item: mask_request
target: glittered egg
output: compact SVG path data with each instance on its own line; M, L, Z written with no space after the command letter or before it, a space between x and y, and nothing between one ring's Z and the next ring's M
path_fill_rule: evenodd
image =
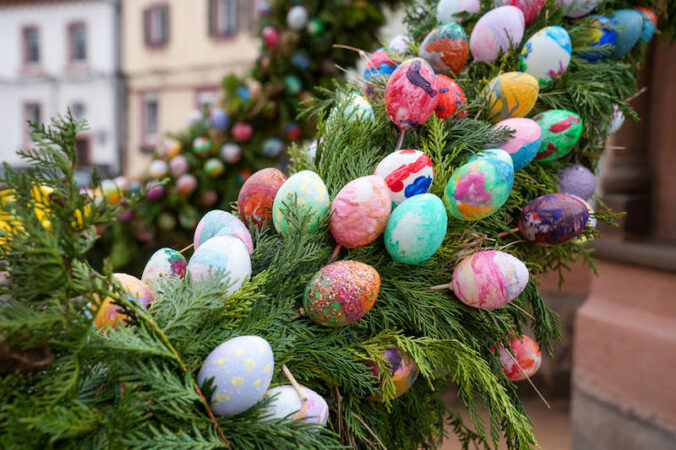
M253 253L253 244L251 236L247 227L234 215L228 212L220 210L212 210L203 216L198 224L194 234L194 249L197 250L204 243L213 237L219 235L219 231L224 227L229 231L223 234L232 234L241 240L247 248L249 254Z
M280 138L274 137L270 137L263 141L262 146L262 154L267 157L272 158L278 156L282 152L283 148L283 142Z
M538 345L533 339L523 334L520 338L515 338L511 341L510 345L513 355L508 352L502 345L499 345L499 358L503 368L506 378L512 381L518 381L523 380L532 376L538 371L542 361L541 353Z
M500 54L508 52L511 46L518 46L521 42L523 38L525 26L525 20L522 11L514 6L502 6L489 11L481 17L474 27L470 36L470 50L476 62L494 62Z
M392 202L388 186L382 177L373 175L355 179L343 187L335 197L331 205L330 231L338 244L349 249L365 246L373 241L383 233L392 208Z
M532 75L521 72L509 72L500 75L491 80L483 90L483 94L488 103L488 115L489 119L495 122L515 117L523 117L527 115L536 103L539 91L539 83Z
M165 176L168 172L168 165L166 161L162 160L153 160L150 164L148 170L149 175L154 178L161 178Z
M528 241L537 245L555 245L567 242L577 237L583 230L589 218L589 212L583 201L570 195L561 193L553 193L538 197L529 202L523 209L518 220L518 227L522 236Z
M494 154L472 159L454 171L447 183L444 200L450 214L459 219L471 221L482 219L496 212L505 202L511 193L514 176L513 164L510 155L501 150L493 150Z
M238 162L241 158L242 153L241 149L238 145L229 143L223 145L220 152L221 159L228 164L234 164Z
M572 148L578 141L582 134L583 128L582 120L578 114L565 110L548 110L537 115L532 119L537 122L541 129L542 133L542 138L539 151L535 159L544 162L552 161L561 158L570 152Z
M452 275L451 288L455 294L461 301L469 306L487 310L502 306L512 301L522 293L529 280L529 273L524 263L515 257L508 253L497 251L481 251L468 256L457 265Z
M375 175L382 178L389 188L391 199L396 205L413 196L426 193L428 191L433 179L434 173L432 162L430 158L424 153L418 150L412 149L405 149L393 152L384 158L378 165L375 170Z
M514 6L521 10L524 15L525 24L528 25L537 19L543 7L544 0L495 0L494 5L497 6L502 6L509 5Z
M378 82L385 83L389 77L399 64L392 59L388 51L381 47L381 48L371 54L367 61L363 76L367 82L365 89L366 96L371 95L374 91L374 87L371 83Z
M161 248L154 253L147 262L142 275L141 280L146 283L153 283L157 282L163 278L174 277L184 277L187 264L186 260L180 252L170 248Z
M184 174L179 177L176 182L176 189L178 193L184 196L190 195L197 187L198 182L196 178L191 174Z
M613 115L610 123L608 129L608 133L611 134L617 132L621 128L623 124L625 119L624 115L617 104L613 104Z
M596 178L592 172L587 168L581 165L576 165L567 168L558 174L559 180L559 191L563 193L577 196L584 200L588 200L594 193L596 185Z
M462 20L461 13L478 13L481 7L480 0L440 0L437 6L436 16L438 23L445 24L452 22L459 22Z
M628 53L638 42L641 36L643 29L643 15L635 9L621 9L613 12L608 18L617 25L617 37L614 49L611 55L611 58L617 59L622 57Z
M559 5L563 7L564 10L567 17L571 17L576 18L581 17L587 14L593 10L598 4L601 0L556 0Z
M214 390L210 399L211 409L216 416L227 416L239 414L251 408L262 399L270 384L274 370L274 356L268 342L263 338L256 336L240 336L228 340L216 347L207 357L197 377L198 384L203 387L208 380L212 379L212 386Z
M193 144L193 150L196 155L200 157L205 157L211 152L211 148L212 144L211 140L205 137L200 136L194 139Z
M188 161L186 157L182 155L177 155L170 160L169 165L171 173L173 177L177 178L187 173L190 167Z
M419 368L413 359L409 356L403 354L397 347L391 347L386 350L383 356L387 363L386 363L392 382L394 383L395 391L393 398L397 398L407 392L415 382L419 374ZM377 380L381 379L380 370L374 361L367 364L371 367L371 372ZM382 401L382 394L376 393L368 397L368 400L377 401Z
M370 311L379 294L381 280L377 271L369 265L355 261L343 260L325 266L312 277L305 290L303 302L303 313L316 323L327 327L339 327L351 324L363 317Z
M460 109L467 106L466 97L460 86L452 79L444 75L437 75L438 93L438 99L435 113L439 119L445 119L452 116ZM469 114L466 109L458 113L458 117L465 117Z
M520 70L529 74L536 78L541 88L548 87L566 71L569 65L572 53L572 44L568 32L563 28L559 26L548 26L538 31L525 43L520 55Z
M416 265L421 263L433 256L441 245L446 233L448 217L442 201L435 195L426 193L414 196L402 202L391 214L385 230L385 245L388 252L393 259L401 263Z
M634 8L642 14L643 22L642 30L641 35L641 40L644 42L649 42L652 38L656 30L657 24L657 17L654 11L648 8L639 6L639 7Z
M614 49L617 39L616 23L605 17L596 17L591 28L580 33L576 36L574 53L581 58L591 62L610 57ZM590 47L583 50L577 50L581 47Z
M213 237L205 242L195 252L189 261L186 270L195 282L199 284L204 279L220 272L224 273L223 281L229 279L229 285L224 294L228 295L239 289L249 278L251 274L251 260L245 244L238 238L233 235L223 235Z
M233 127L231 132L233 137L236 141L241 143L249 141L253 135L253 128L250 124L243 122L237 122Z
M405 61L398 66L388 80L385 92L385 106L391 120L403 131L425 122L434 111L437 105L438 95L438 87L435 73L426 61L421 58L413 58Z
M245 181L238 195L238 209L243 221L248 225L253 224L260 227L266 221L272 218L272 209L274 200L279 189L286 180L285 176L282 172L275 168L266 168L255 173Z
M116 273L112 276L122 287L128 301L137 303L145 308L153 301L153 294L148 285L134 276L122 273ZM116 329L122 324L126 316L121 312L121 308L113 303L113 299L107 296L100 306L94 319L94 324L99 331L108 325Z
M224 170L224 166L223 162L219 159L215 158L209 158L205 163L203 168L204 172L208 177L212 178L216 178L222 174Z
M419 56L427 61L437 74L452 72L456 74L460 72L466 64L469 53L469 43L463 27L454 22L436 27L426 36L420 47Z
M524 167L534 159L540 149L542 131L537 123L533 120L525 118L511 118L499 122L492 128L495 130L502 129L513 130L513 136L497 147L505 151L510 154L514 166L514 170L517 171Z
M287 417L291 420L301 420L305 422L318 425L317 430L326 425L329 415L329 408L324 398L312 390L302 386L299 387L305 398L304 400L292 385L288 385L274 387L268 390L264 396L272 399L269 405L263 409L263 414L262 421L280 420Z
M330 205L330 198L326 187L320 177L314 172L308 170L304 170L293 175L286 180L279 189L273 203L272 212L273 222L276 230L281 233L287 233L290 225L288 221L286 207L293 208L294 196L296 197L296 204L300 211L300 217L308 217L310 223L309 231L313 231L317 226L320 219L328 213Z
M212 127L217 130L222 132L226 130L229 125L230 121L228 115L221 107L216 107L211 109L209 116L209 120Z

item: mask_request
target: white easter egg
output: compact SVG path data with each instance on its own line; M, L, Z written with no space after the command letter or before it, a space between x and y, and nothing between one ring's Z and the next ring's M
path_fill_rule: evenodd
M375 175L384 179L390 191L392 201L398 205L406 199L418 194L423 194L428 191L433 179L434 173L433 166L429 156L419 150L411 149L404 149L392 153L385 157L378 165L375 170Z
M502 6L489 11L483 15L476 24L473 29L470 38L470 50L475 60L479 62L492 62L496 60L500 54L509 51L510 47L520 45L523 38L525 26L525 20L522 11L516 7L512 6Z
M197 283L206 278L212 273L219 271L225 271L225 278L230 279L230 284L225 293L230 294L239 289L249 278L251 274L251 260L246 247L242 241L233 235L221 235L212 238L203 243L191 258L187 266L187 271Z
M549 26L540 30L531 37L525 44L521 52L520 61L520 69L525 72L530 74L538 80L540 87L547 87L555 80L559 78L567 69L571 59L572 45L570 37L568 33L564 28L557 26Z
M270 404L264 410L263 421L269 421L288 417L292 420L302 420L307 423L318 424L317 431L326 424L329 416L329 411L328 406L324 398L312 390L302 386L299 388L307 399L303 400L294 387L289 385L273 387L267 391L264 396L273 398Z

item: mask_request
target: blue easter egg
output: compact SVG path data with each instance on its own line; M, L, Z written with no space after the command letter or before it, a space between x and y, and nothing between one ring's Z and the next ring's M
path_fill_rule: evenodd
M505 128L514 132L513 137L496 147L507 152L511 157L515 171L520 170L533 160L537 154L541 143L541 138L542 132L540 127L534 120L525 118L511 118L499 122L492 128L495 130Z
M582 53L574 50L574 53L581 58L591 62L608 57L613 53L617 38L617 31L612 27L616 27L616 23L606 17L596 17L592 30L580 39L579 44L583 46L590 47L597 50L586 51Z
M628 53L636 45L640 38L643 30L643 15L638 11L634 9L622 9L616 11L608 18L618 25L616 45L610 58L616 59L620 58Z
M251 262L249 254L243 242L233 235L218 235L205 242L191 257L186 269L196 284L200 284L203 280L213 278L216 273L223 273L223 281L228 280L229 284L224 294L228 295L238 290L251 276Z
M212 127L219 131L225 131L229 125L230 122L227 113L221 108L216 107L211 110L209 118Z
M262 148L262 152L264 156L271 158L278 156L282 152L283 148L283 141L279 138L275 137L271 137L263 141Z

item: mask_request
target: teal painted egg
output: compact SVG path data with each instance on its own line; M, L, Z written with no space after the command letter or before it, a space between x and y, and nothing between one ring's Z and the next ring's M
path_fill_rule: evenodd
M432 257L442 243L446 233L448 219L442 200L432 194L420 194L405 200L390 215L385 231L385 247L393 259L402 263L416 265L421 263Z
M618 26L616 44L610 58L619 59L628 53L638 42L641 37L643 29L643 16L641 12L635 9L619 9L608 17Z
M320 219L328 213L330 205L330 198L326 187L320 177L314 172L308 170L304 170L297 173L287 179L278 190L273 203L272 212L273 222L276 230L281 233L286 233L289 229L290 225L288 219L287 207L293 209L294 197L295 195L300 214L303 217L308 216L310 223L309 231L313 231L317 226Z
M570 152L572 148L577 142L582 135L583 127L582 119L575 113L565 110L550 110L539 114L533 118L541 128L542 134L540 148L535 159L544 162L554 161L561 158Z

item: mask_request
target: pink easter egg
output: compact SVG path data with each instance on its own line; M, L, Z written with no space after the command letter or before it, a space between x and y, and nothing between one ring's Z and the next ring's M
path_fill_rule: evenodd
M532 376L538 371L542 361L541 353L538 345L533 339L523 334L520 338L516 338L511 341L512 356L501 344L499 347L499 358L503 368L506 377L512 381L518 381L523 380Z
M251 139L253 135L253 128L250 124L243 122L237 122L233 127L231 132L235 140L239 142L245 142Z
M525 20L525 24L528 25L537 19L543 7L544 0L495 0L495 6L499 6L510 5L514 6L520 9L524 15Z
M519 46L523 38L525 27L525 22L524 15L521 10L514 6L501 6L490 11L483 15L476 24L470 36L470 50L475 60L479 62L492 62L496 60L501 52L507 52L511 46Z
M385 95L385 104L389 117L403 132L415 126L424 123L434 111L437 105L438 95L438 88L436 76L430 65L423 58L412 58L400 64L390 77L386 86Z

